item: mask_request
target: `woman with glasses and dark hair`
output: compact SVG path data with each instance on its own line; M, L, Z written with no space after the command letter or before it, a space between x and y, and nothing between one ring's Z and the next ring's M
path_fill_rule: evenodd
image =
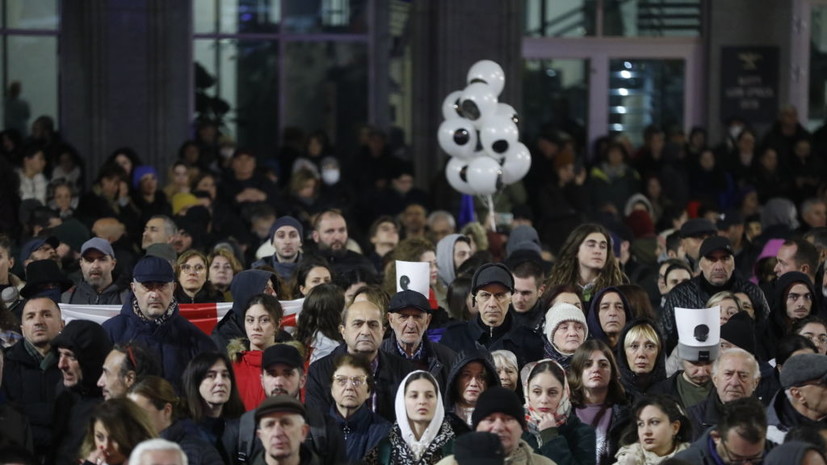
M569 374L571 394L571 403L578 418L595 429L596 437L596 457L598 465L605 465L613 463L623 429L629 421L629 408L625 391L619 379L619 370L613 353L606 344L598 340L588 340L576 350L572 359Z
M443 401L437 382L431 374L425 371L418 370L411 373L402 381L396 395L395 406L397 420L391 429L389 435L367 454L363 462L367 465L432 465L438 462L444 457L450 455L455 435L445 416Z
M632 408L632 414L635 422L629 425L621 441L622 446L616 455L616 465L656 465L672 457L677 453L688 448L692 433L692 427L686 414L675 399L669 396L661 395L651 396L647 395L639 400Z
M565 371L561 365L551 358L526 364L521 371L523 382L527 428L522 437L536 452L552 460L559 465L596 465L596 438L594 428L582 422L572 410L570 399L570 388Z
M198 425L207 439L219 452L226 464L234 460L228 451L234 450L238 437L238 419L244 412L244 405L239 395L232 365L226 354L219 352L203 352L193 358L187 366L182 376L183 390L190 416Z
M330 408L328 415L339 427L346 444L346 455L350 463L359 463L365 457L366 453L388 435L391 428L391 423L372 411L370 402L375 389L374 380L369 362L364 358L350 354L342 354L334 359L333 372L331 379L331 394L334 401Z

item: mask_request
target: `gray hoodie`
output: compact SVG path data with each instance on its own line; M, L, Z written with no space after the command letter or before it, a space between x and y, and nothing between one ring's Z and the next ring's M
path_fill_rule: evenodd
M436 258L438 269L438 277L445 286L449 286L456 277L456 273L453 256L455 242L463 235L459 234L450 234L441 239L436 246Z

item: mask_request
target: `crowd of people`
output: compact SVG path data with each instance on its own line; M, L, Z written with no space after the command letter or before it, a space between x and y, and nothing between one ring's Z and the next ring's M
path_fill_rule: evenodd
M284 147L274 155L257 154L232 144L211 121L199 123L194 139L183 143L162 188L159 167L146 165L132 148L115 149L86 191L84 159L57 132L48 116L37 119L25 141L16 129L0 133L0 291L0 464L257 464L278 465L399 464L718 465L827 463L827 182L827 138L804 130L792 107L784 107L776 124L761 138L742 120L728 121L725 140L714 146L700 127L688 134L649 126L637 151L623 135L603 138L589 151L563 132L550 127L537 138L529 175L497 196L493 218L485 206L463 203L438 174L428 191L417 188L409 159L390 147L382 130L364 128L360 154L338 155L324 133L286 132ZM182 315L180 304L225 303L228 309L209 334ZM64 322L66 304L121 306L121 311L101 324L82 318ZM427 262L428 272L416 277L397 268L397 262ZM294 321L284 312L287 303L301 307Z

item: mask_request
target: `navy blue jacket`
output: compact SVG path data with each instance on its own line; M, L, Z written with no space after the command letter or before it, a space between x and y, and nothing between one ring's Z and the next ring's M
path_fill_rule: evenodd
M346 419L341 416L335 406L331 405L328 415L336 423L344 438L346 446L346 455L350 463L360 463L370 449L374 447L389 434L392 424L380 416L372 412L364 403L353 415Z
M179 389L181 376L191 359L201 352L217 350L215 344L206 334L180 314L177 304L172 316L160 326L151 321L144 321L133 312L132 305L132 295L123 305L120 314L104 322L103 328L115 344L124 343L134 341L142 344L157 356L162 365L162 376Z

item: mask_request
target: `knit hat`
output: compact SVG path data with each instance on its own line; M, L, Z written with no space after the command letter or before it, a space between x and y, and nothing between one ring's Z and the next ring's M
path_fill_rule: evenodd
M585 315L581 309L571 304L563 302L558 302L546 311L544 333L549 341L553 341L553 335L559 325L564 322L569 321L573 321L581 323L585 330L584 341L588 336L588 327Z
M477 426L482 420L495 413L501 413L513 417L519 421L524 430L526 427L525 412L517 396L516 392L510 389L497 386L487 389L480 395L478 399L472 415L472 429L476 430Z
M800 354L789 358L783 365L783 369L781 370L780 381L783 388L786 389L791 387L800 386L809 382L819 382L821 385L827 383L827 355L817 354Z
M281 227L286 226L290 226L296 229L298 232L300 240L304 241L304 236L303 227L299 221L295 218L291 216L282 216L277 219L271 227L269 233L269 237L272 239L274 235Z
M506 254L510 256L514 252L518 250L531 250L539 254L541 253L541 247L538 234L535 228L527 225L521 225L513 229L506 244Z
M132 180L133 188L138 189L141 181L143 177L150 174L155 175L157 180L158 175L157 170L153 166L147 165L139 165L133 169Z
M482 265L477 269L472 278L471 288L473 295L481 288L487 285L495 283L500 284L512 292L514 287L514 279L512 274L505 265L498 263L487 263Z
M194 206L199 204L199 200L194 194L180 192L173 195L171 199L172 211L173 215L177 215L180 211L186 208Z
M743 311L735 314L725 324L721 326L721 339L729 342L755 355L757 345L755 335L755 325L752 319L747 312Z

